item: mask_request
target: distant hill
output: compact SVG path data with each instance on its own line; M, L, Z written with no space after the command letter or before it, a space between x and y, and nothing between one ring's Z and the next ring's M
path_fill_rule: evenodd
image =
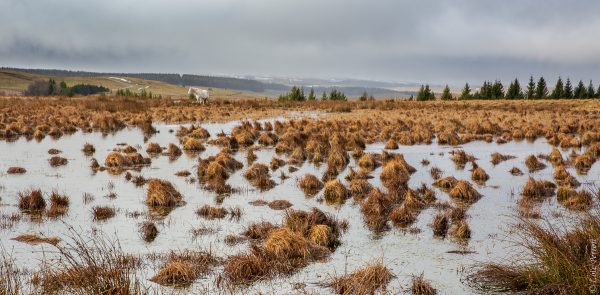
M169 73L107 73L80 71L76 71L49 69L29 69L7 68L0 69L39 75L58 77L99 77L110 76L136 78L138 79L159 81L175 85L188 86L195 86L221 88L245 91L260 92L264 92L265 90L286 91L290 89L288 86L274 83L265 83L254 80L227 77L209 76Z
M81 71L75 71L51 69L23 69L2 67L0 71L8 83L2 83L2 77L0 77L0 89L24 89L32 80L52 78L59 80L63 78L68 81L74 81L102 85L112 89L144 87L151 85L155 92L165 95L185 95L185 91L182 86L194 86L219 89L225 89L258 93L265 96L274 97L290 90L291 86L296 85L304 88L307 93L312 87L319 98L324 91L329 93L334 88L343 92L349 97L358 97L366 91L369 95L388 98L407 97L415 93L410 91L400 91L391 87L407 84L357 80L289 79L277 78L231 77L169 73L108 73ZM122 79L131 83L123 83Z

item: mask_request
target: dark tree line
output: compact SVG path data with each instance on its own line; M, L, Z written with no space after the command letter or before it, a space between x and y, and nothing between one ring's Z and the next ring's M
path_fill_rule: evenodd
M68 87L66 83L63 81L58 84L52 78L47 81L43 80L38 80L31 83L23 93L26 96L67 96L71 97L75 95L90 95L107 92L111 91L108 88L101 86L86 84L78 84L71 87Z
M484 81L482 85L475 93L467 82L456 99L466 100L469 99L593 99L600 98L600 86L595 88L591 79L587 85L581 80L574 87L568 77L564 82L560 76L551 92L550 93L546 80L542 76L536 82L532 76L523 88L518 79L511 80L506 89L500 80L490 81ZM422 85L417 95L417 100L431 100L435 99L435 95L430 89L428 85ZM447 84L441 96L442 100L454 99Z
M278 101L313 101L317 99L315 93L314 88L311 88L307 98L302 87L293 86L289 92L279 95ZM335 88L333 88L328 95L326 91L323 91L321 98L321 100L337 100L346 101L347 99L346 95L341 91L340 91Z

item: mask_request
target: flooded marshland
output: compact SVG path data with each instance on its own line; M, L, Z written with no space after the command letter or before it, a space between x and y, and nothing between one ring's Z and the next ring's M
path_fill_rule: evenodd
M327 102L283 104L261 101L201 105L99 99L81 102L43 100L5 101L1 130L1 227L3 262L0 273L12 276L2 281L28 293L99 293L118 288L120 294L175 293L370 293L384 291L390 293L431 292L433 288L447 294L481 292L496 272L473 272L482 263L533 259L514 242L528 236L517 223L552 224L569 230L583 223L579 221L596 208L600 132L594 103L585 101L432 103L394 102ZM561 106L569 110L559 115L555 110Z
M300 157L273 142L261 144L255 139L266 133L279 133L280 143L286 130L277 130L277 121L286 124L289 119L277 118L246 122L237 121L196 125L208 132L201 140L203 150L185 151L179 156L165 154L171 143L183 148L185 140L179 130L190 125L154 124L157 133L148 135L134 126L109 134L77 132L54 139L49 136L39 141L22 138L10 142L0 141L0 188L2 223L0 239L4 251L10 254L17 267L24 271L25 290L38 290L43 287L29 281L46 260L58 255L54 246L47 243L25 243L14 238L25 234L69 240L75 231L85 238L101 235L118 242L124 252L139 257L142 262L135 271L141 282L159 293L336 293L329 283L335 277L351 273L372 262L379 261L393 274L386 289L390 293L410 293L409 285L413 277L422 274L442 294L462 294L476 292L464 283L465 271L477 263L501 260L521 254L522 250L515 246L514 227L526 209L528 218L533 213L558 226L568 226L578 221L582 211L566 207L552 197L530 206L520 202L523 188L529 179L554 181L554 169L548 157L555 149L546 139L516 140L500 143L478 140L458 145L438 144L438 137L431 142L400 146L396 149L386 149L386 142L371 142L357 149L348 144L343 150L346 159L333 174L326 154L318 161L313 161L315 152L304 151ZM335 246L327 247L330 253L290 271L237 284L226 271L229 256L248 252L252 245L262 243L241 235L250 225L266 221L278 226L285 224L285 217L293 210L310 211L317 208L342 224ZM183 252L187 250L209 251L220 261L184 286L162 286L151 280L165 265L159 258L173 251ZM395 208L408 207L406 193L411 190L420 203L405 223L388 220L370 221L368 204L374 189L388 196L402 187L402 196L380 212L388 216ZM40 189L48 205L51 193L69 197L68 210L58 216L23 212L19 205L19 193ZM182 197L182 202L168 210L154 210L147 204L148 184L134 182L138 175L144 180L157 179L169 181ZM219 155L224 150L243 166L228 172L223 183L227 188L211 186L198 172L200 160ZM132 169L104 169L106 158L116 149L124 149L128 144L149 161ZM474 200L465 202L450 197L450 190L434 185L437 180L449 176L466 181L480 196ZM403 184L390 184L381 176L387 162L393 162L395 154L402 155L406 166L414 168ZM565 165L567 172L581 184L578 188L595 192L600 184L600 166L595 165L585 174L578 173L573 165ZM251 166L248 162L248 149L256 156L252 164L261 163L269 167L266 184L244 175ZM249 144L225 145L218 138L234 137L232 131L241 126L255 133ZM308 196L298 185L305 174L312 174L325 183ZM464 208L465 214L458 220L468 225L469 237L454 235L456 223L449 214L453 208ZM329 181L338 179L348 192L340 199L325 196ZM352 174L358 174L372 186L361 198L352 188ZM473 165L481 167L490 178L485 181L472 181ZM225 209L222 214L202 214L196 211L206 205ZM150 239L140 232L140 227L149 221L157 230ZM582 154L586 148L570 148L558 149L566 162L571 153ZM533 154L545 168L530 171L526 160ZM446 227L440 235L435 220L439 214L446 216ZM494 152L512 156L494 165L491 160ZM94 214L95 208L112 208L115 212L102 217ZM67 164L54 166L48 160L54 156L66 158ZM4 173L12 166L26 169L24 174ZM464 151L468 159L462 163L456 163L457 151ZM95 152L86 154L81 150L87 142L94 145ZM146 151L151 142L163 147L156 153ZM91 169L92 159L97 159L101 167ZM522 171L521 175L509 171L515 167ZM281 207L272 201L285 200ZM280 163L273 165L273 158L281 159ZM426 191L431 200L424 200Z

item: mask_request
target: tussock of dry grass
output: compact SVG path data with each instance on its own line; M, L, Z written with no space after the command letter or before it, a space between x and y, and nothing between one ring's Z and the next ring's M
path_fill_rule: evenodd
M25 192L21 192L18 194L19 202L19 209L24 212L30 213L34 213L43 211L46 207L46 202L43 197L41 190L37 189L33 189L35 190L30 190Z
M323 187L323 183L314 175L310 174L305 174L298 182L298 186L302 189L305 194L309 196L312 196L319 192Z
M593 199L592 193L585 189L577 191L568 187L560 187L557 191L557 199L560 204L571 210L581 211L585 211L589 209L592 205Z
M268 206L272 209L275 210L284 210L289 208L292 207L292 203L286 200L273 200L275 201L271 201Z
M11 239L17 241L24 243L35 245L44 243L52 245L57 245L60 241L61 240L57 237L43 237L36 234L23 234ZM0 292L2 290L0 287Z
M165 260L164 266L152 277L149 280L156 283L167 286L176 286L178 287L187 286L194 282L200 275L208 273L211 268L219 264L220 260L213 255L212 253L203 251L192 251L188 250L179 253L175 252L170 253Z
M456 200L470 204L474 203L480 199L483 196L473 188L469 182L463 180L459 180L449 192L450 197Z
M47 211L48 218L49 217L54 218L59 217L65 214L68 210L68 209L70 202L68 196L59 194L55 191L51 193L50 200L50 207Z
M432 221L431 226L432 227L434 236L439 237L446 237L449 226L449 222L448 217L445 213L441 212L438 212L434 217Z
M139 227L139 231L141 235L143 240L149 243L155 240L159 232L156 226L153 222L149 221L144 221L146 222L141 223Z
M103 206L94 206L92 209L92 213L94 221L101 221L109 219L115 216L115 210L113 207Z
M23 174L27 172L28 171L24 168L20 167L9 167L6 173L9 174Z
M432 287L430 282L424 278L424 274L422 274L418 276L413 276L411 280L410 290L413 295L433 295L437 294L437 290L436 289Z
M504 262L495 262L480 264L472 269L466 280L469 285L483 292L504 293L547 294L589 294L594 278L594 269L599 265L593 257L592 244L599 239L600 231L600 220L596 214L585 216L581 222L575 224L568 229L554 227L547 223L543 223L527 220L521 220L520 224L516 226L517 232L516 246L524 250L525 257L519 256Z
M162 153L162 147L157 143L151 143L147 145L146 152L149 154L158 154Z
M180 206L183 201L183 197L175 188L171 183L165 180L156 179L152 179L148 181L148 187L146 197L146 202L149 206L168 207L173 207Z
M56 167L66 165L68 162L69 161L65 158L57 156L54 156L49 159L49 163L52 167Z
M514 176L519 176L523 175L523 173L519 168L515 167L514 167L510 169L509 172L510 173Z
M82 149L83 153L87 156L90 156L95 153L95 147L91 144L89 143L85 143Z
M472 180L478 183L484 183L489 179L489 175L485 172L485 170L475 164L474 165L471 175Z
M265 239L270 231L275 228L276 228L276 226L269 222L263 221L264 222L253 223L247 226L245 230L242 234L250 239L261 240Z
M447 176L449 177L441 178L437 179L433 184L435 186L439 188L440 190L448 192L451 191L453 187L455 187L458 182L458 180L452 176Z
M497 165L502 162L516 158L515 156L509 155L504 155L497 152L493 152L491 156L491 162L493 165Z
M346 187L338 180L332 180L325 183L323 194L323 197L326 202L330 204L339 204L343 203L346 199L350 197L350 195Z
M259 163L255 163L247 169L244 173L244 177L254 186L258 188L262 191L271 189L275 186L275 182L270 178L269 167L263 164Z
M373 262L359 269L352 273L343 276L337 277L326 283L326 286L333 289L338 294L375 294L380 292L385 293L387 285L394 277L394 274L384 265L380 262Z
M525 163L526 165L529 170L529 172L533 172L541 170L547 167L546 166L546 165L538 160L536 156L532 155L530 155L526 158Z

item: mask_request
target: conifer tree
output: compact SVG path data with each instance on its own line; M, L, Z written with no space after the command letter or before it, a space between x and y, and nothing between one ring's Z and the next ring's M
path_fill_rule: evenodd
M471 89L468 83L466 83L462 91L460 98L461 100L465 100L470 99L472 98L471 93Z
M451 95L450 89L448 85L447 84L443 90L443 92L441 98L443 100L452 100L453 98L452 93Z
M578 99L586 98L587 94L586 88L583 82L580 80L577 86L575 87L573 95L574 98L580 98Z
M543 99L548 97L548 91L545 79L544 79L542 75L538 81L536 88L535 97L538 99Z
M595 98L596 96L595 90L591 79L590 81L587 90L587 98Z
M553 97L551 98L558 99L563 98L565 97L564 92L564 87L563 82L560 76L559 76L554 89L551 96Z
M573 88L571 83L570 78L567 78L565 85L564 92L564 97L568 99L572 99L573 97Z
M532 76L530 76L530 78L529 82L527 86L527 91L526 95L527 99L532 99L535 97L536 87Z

